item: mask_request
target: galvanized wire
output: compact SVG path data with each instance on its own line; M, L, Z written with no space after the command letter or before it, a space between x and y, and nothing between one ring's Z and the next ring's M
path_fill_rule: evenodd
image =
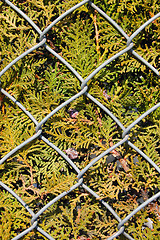
M38 138L44 141L46 144L59 153L77 173L77 183L72 186L69 190L62 193L53 199L38 212L35 214L23 200L12 190L0 180L0 186L2 187L18 200L21 204L31 215L31 227L22 232L12 239L16 240L19 239L34 229L38 231L47 238L52 240L55 239L38 226L38 219L40 215L56 202L74 190L79 187L83 188L96 198L102 205L106 207L119 223L117 227L119 230L107 239L109 240L113 239L123 234L127 239L134 240L129 234L125 232L125 223L139 211L151 202L160 197L160 192L154 195L146 201L141 204L123 219L122 220L110 205L99 197L99 195L83 182L83 176L89 168L102 158L122 144L126 143L138 153L156 169L160 174L160 169L147 155L128 140L129 136L130 130L144 118L159 107L160 107L160 102L143 114L126 128L123 125L116 117L113 113L87 92L88 88L87 83L92 78L103 68L111 62L123 54L128 52L135 57L153 71L158 77L160 72L133 50L134 45L132 41L145 27L160 16L160 12L146 22L129 37L117 23L91 1L87 0L82 1L64 13L56 19L42 32L37 25L23 12L8 0L2 0L8 5L29 23L39 35L39 43L26 51L6 66L0 73L0 77L19 60L40 47L42 47L59 59L76 77L81 83L81 91L60 105L39 122L32 115L22 104L2 88L0 88L1 93L3 94L13 102L32 120L35 125L36 133L31 137L12 150L0 160L0 164L4 163L6 160L27 144ZM77 98L82 95L85 95L98 106L116 122L123 131L122 140L102 153L90 162L85 168L80 171L79 169L68 156L46 138L43 134L42 127L55 113ZM98 67L85 79L64 59L46 44L46 39L45 34L56 24L72 12L87 3L100 14L126 39L126 48L119 52L103 63Z

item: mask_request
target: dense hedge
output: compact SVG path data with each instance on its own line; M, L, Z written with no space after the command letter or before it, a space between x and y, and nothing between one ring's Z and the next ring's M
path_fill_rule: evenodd
M71 72L53 56L41 47L19 61L1 77L1 87L23 104L39 122L57 106L80 91L82 85ZM85 96L81 96L66 107L63 108L47 121L43 129L43 134L70 157L81 170L95 157L122 139L122 131L111 118ZM69 189L75 182L77 176L75 172L62 157L42 141L37 139L10 158L0 166L0 179L13 190L36 212L57 195ZM107 59L126 47L126 40L98 13L86 4L62 20L47 33L47 44L65 59L85 78L98 66ZM147 110L159 102L160 94L160 81L157 75L130 54L126 53L105 67L88 82L89 92L113 113L122 123L126 127ZM84 182L111 205L122 219L144 201L160 190L160 178L156 170L132 149L125 144L116 150L120 157L115 157L113 153L99 160L84 176ZM117 231L118 222L99 202L82 189L77 189L49 208L39 219L39 226L56 239L77 239L82 236L86 239L105 239ZM29 48L35 45L39 36L26 21L1 0L0 5L0 44L1 70L14 59ZM35 133L35 125L16 105L1 94L0 137L0 154L1 158ZM118 23L129 36L145 22L157 13L160 9L159 0L137 1L94 0L94 3L98 6ZM31 215L9 193L0 188L0 239L5 240L11 239L30 226ZM129 139L160 167L160 150L159 146L160 130L160 108L146 117L131 130ZM55 1L43 0L12 0L12 2L22 10L43 30L57 17L65 11L80 1L76 0L59 0ZM135 239L159 239L160 223L160 207L159 198L147 207L139 212L125 224L125 230ZM150 24L133 39L134 50L156 68L160 70L159 56L160 52L160 31L159 18ZM39 233L31 232L22 239L45 239ZM153 226L145 227L146 221L152 221ZM122 236L118 239L127 239Z

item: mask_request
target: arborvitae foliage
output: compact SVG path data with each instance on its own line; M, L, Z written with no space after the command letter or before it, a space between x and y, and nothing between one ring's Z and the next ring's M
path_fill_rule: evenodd
M71 72L52 55L40 48L19 61L1 77L1 87L13 96L25 106L39 122L61 103L80 91L80 83ZM126 47L126 40L98 13L87 4L78 9L61 21L46 34L47 44L62 56L85 78L99 65L118 52ZM0 179L13 190L36 212L56 196L67 190L75 183L76 173L60 155L38 139L22 149L0 166ZM160 80L153 72L131 55L126 53L105 67L93 78L88 83L90 93L112 112L121 122L126 127L147 110L159 102L160 94ZM95 157L123 138L122 131L113 120L85 96L81 96L70 104L63 108L47 121L43 129L43 134L53 143L63 151L73 147L79 156L73 161L81 170ZM130 147L124 145L115 150L121 154L121 162L115 161L109 163L107 156L100 160L88 170L84 177L84 182L99 195L101 199L105 199L116 211L122 219L139 205L139 201L144 201L160 190L160 179L155 169ZM76 239L80 236L84 236L84 239L105 239L116 231L118 222L97 200L82 189L77 189L54 204L39 217L39 226L56 239ZM29 48L35 45L39 36L26 21L1 0L0 5L0 44L1 70L14 59ZM1 158L35 133L35 125L15 104L1 94L0 136L0 154ZM93 2L117 22L129 36L145 22L158 12L160 7L158 0L140 1L132 1L97 0ZM30 226L30 216L14 197L0 188L0 239L5 240L11 239ZM160 130L160 110L158 109L146 117L131 130L129 140L160 166L160 150L159 146ZM40 0L31 0L11 1L23 11L43 30L58 16L79 2L79 0L58 1ZM159 239L160 221L160 211L159 198L139 212L125 224L125 231L132 235L134 239ZM159 18L150 24L133 39L135 51L160 71L159 55L160 51L160 31ZM39 233L31 232L22 239L45 239ZM153 229L144 226L148 218L153 222ZM126 239L122 235L119 239Z

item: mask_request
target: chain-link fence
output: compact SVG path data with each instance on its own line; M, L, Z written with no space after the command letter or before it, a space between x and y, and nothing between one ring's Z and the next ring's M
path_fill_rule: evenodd
M38 219L41 214L52 205L68 194L72 191L79 187L83 188L93 196L105 207L106 207L119 223L118 226L118 231L108 238L110 240L115 238L123 234L127 239L134 240L129 234L125 232L125 223L139 211L160 196L160 191L141 204L123 219L121 219L111 206L103 200L88 186L83 181L83 176L91 166L122 144L126 143L145 159L147 161L160 173L160 168L142 151L136 147L133 143L128 140L129 136L130 130L144 118L159 107L160 107L160 102L143 114L135 121L126 128L122 124L110 110L103 105L91 95L87 91L88 88L87 83L91 79L103 68L121 55L128 52L144 64L156 74L159 76L159 73L153 66L140 56L133 49L134 45L132 41L145 27L160 16L160 12L146 22L129 37L117 23L91 1L87 0L82 1L64 13L56 19L42 32L37 25L23 12L8 0L3 1L28 22L39 35L39 43L34 46L19 56L9 64L1 71L0 76L1 76L18 61L33 51L41 47L45 48L50 53L60 60L76 77L81 83L81 91L57 107L40 122L38 122L26 108L12 96L2 88L0 88L1 93L3 94L12 101L32 120L36 127L36 133L30 138L25 141L5 155L0 161L1 164L23 147L34 140L39 138L52 148L68 162L77 173L77 183L70 188L70 190L62 193L51 201L35 214L30 208L18 195L2 182L0 184L4 189L14 196L31 215L31 227L30 227L12 239L16 240L19 239L34 229L40 232L44 236L49 239L54 239L50 235L38 226ZM122 129L123 132L121 141L114 145L92 160L81 172L71 159L63 152L49 141L43 134L43 125L58 111L70 103L83 94L92 101L114 120L118 126ZM87 3L94 9L120 33L126 40L126 48L116 54L102 64L97 68L85 79L64 59L46 44L46 34L52 27L72 12Z

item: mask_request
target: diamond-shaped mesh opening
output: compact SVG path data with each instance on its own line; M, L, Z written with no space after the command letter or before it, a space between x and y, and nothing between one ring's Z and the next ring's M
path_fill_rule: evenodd
M3 206L0 207L1 216L0 217L0 222L2 223L0 226L0 230L3 237L7 236L10 239L14 238L16 236L28 227L29 229L30 225L30 213L28 213L24 207L18 202L16 198L14 198L11 194L6 191L5 191L3 187L0 187L1 201L5 199ZM6 225L2 224L7 220L7 224ZM23 222L21 218L21 217L23 216ZM31 236L31 234L27 235L30 236Z
M116 227L115 223L118 221L112 218L112 214L104 207L99 203L96 198L94 198L89 194L81 188L72 192L68 195L61 199L61 202L56 203L46 210L40 218L40 226L42 225L49 233L49 230L52 236L56 238L56 236L63 239L64 237L68 239L75 239L81 236L82 237L92 239L101 236L101 239L104 239L109 235L107 234L109 226L113 228L112 231L114 233ZM89 222L92 218L92 224ZM67 212L67 217L66 215Z
M69 15L70 20L65 23L61 21L52 29L53 35L57 28L61 27L63 31L59 33L62 43L61 48L63 52L63 56L83 77L87 77L92 71L106 60L119 51L125 47L125 41L122 41L122 37L117 30L113 27L96 11L92 7L86 6L84 12L80 9L84 7L79 8L77 11ZM106 41L110 42L110 48L106 47L104 42L108 42ZM93 61L90 65L88 60ZM78 45L79 51L76 50ZM88 39L85 37L88 36ZM85 57L87 54L87 58Z

